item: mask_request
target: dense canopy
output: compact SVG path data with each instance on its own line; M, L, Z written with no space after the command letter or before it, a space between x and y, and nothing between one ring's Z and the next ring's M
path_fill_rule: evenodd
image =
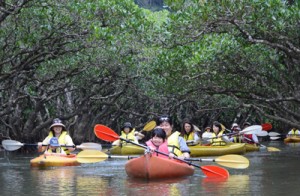
M36 141L44 138L53 119L59 117L64 121L75 142L90 141L96 140L92 128L97 123L106 125L117 131L125 121L130 121L139 129L147 122L162 114L170 114L178 128L183 119L190 118L200 129L217 120L229 127L233 122L242 123L246 121L256 124L271 122L274 128L284 132L293 127L300 127L300 11L298 1L266 0L245 1L219 0L156 1L149 6L144 1L112 0L70 0L66 1L36 0L5 0L0 3L0 115L1 119L0 134L21 141Z

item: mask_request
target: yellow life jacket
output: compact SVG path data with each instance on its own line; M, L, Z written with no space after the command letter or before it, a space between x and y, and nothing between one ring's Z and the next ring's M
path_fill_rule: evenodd
M136 142L136 138L134 134L135 129L134 129L127 134L123 131L121 131L121 135L120 136L125 139L129 140L133 142ZM122 141L122 143L126 143L126 141Z
M167 140L168 144L168 146L169 152L170 152L176 155L177 156L181 156L183 154L180 150L179 144L179 140L178 137L180 136L180 132L176 131L170 135Z
M233 138L233 142L236 143L243 143L243 139L242 136L234 136Z
M289 135L299 135L300 133L300 131L296 129L292 129L291 131L293 132Z
M65 138L66 134L67 136L67 131L62 131L61 135L59 136L58 141L60 145L66 145ZM56 152L54 153L61 153L63 150L68 156L70 153L70 151L65 147L58 147L57 149L56 147ZM48 137L50 138L54 137L53 133L51 132L53 131L50 131ZM54 152L50 149L46 150L49 152L53 152L52 153Z
M184 134L183 138L184 138L185 141L192 140L194 140L194 136L195 132L191 132L188 134Z
M225 143L227 142L223 141L222 136L224 132L224 130L221 130L218 134L217 136L213 131L212 135L213 139L211 139L212 146L223 146L227 144ZM219 138L214 138L217 137Z

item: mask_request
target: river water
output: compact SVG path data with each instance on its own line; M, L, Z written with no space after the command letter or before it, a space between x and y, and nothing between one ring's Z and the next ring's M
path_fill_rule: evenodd
M178 179L151 181L127 178L124 168L126 160L122 159L113 159L91 164L82 164L81 166L67 167L60 167L43 169L31 168L28 161L38 155L22 155L10 152L8 153L1 152L0 161L0 196L21 195L39 196L60 195L87 195L91 196L96 195L135 195L139 196L184 195L270 195L299 195L300 187L299 188L300 160L299 162L300 149L300 145L287 145L282 142L271 142L264 145L280 148L281 152L268 152L267 150L248 153L244 155L250 160L250 166L246 169L235 169L227 168L230 174L229 179L220 181L207 179L200 169L196 168L195 174L189 177ZM203 165L213 164L215 163L200 163Z

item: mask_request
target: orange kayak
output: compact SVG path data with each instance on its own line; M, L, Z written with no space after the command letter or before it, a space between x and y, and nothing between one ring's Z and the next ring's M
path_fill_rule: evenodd
M76 166L80 165L79 161L78 163L75 154L68 155L54 154L44 154L37 157L29 161L32 167L47 167L66 166Z
M177 178L182 177L193 175L194 171L194 167L189 165L185 163L181 163L177 161L171 159L158 157L156 156L152 156L149 154L145 154L147 155L141 156L141 157L129 160L126 164L125 167L126 172L129 177L149 179Z

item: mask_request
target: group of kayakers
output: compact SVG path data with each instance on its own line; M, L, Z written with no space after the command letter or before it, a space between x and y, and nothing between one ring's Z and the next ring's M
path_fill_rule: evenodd
M201 135L200 130L196 131L195 126L189 120L185 120L182 124L182 128L181 132L173 130L173 124L169 115L162 115L157 120L156 126L154 129L149 140L145 142L151 151L155 154L155 150L165 153L172 157L176 156L182 158L189 158L190 154L189 145L196 145L200 144L204 145L223 146L232 143L244 143L259 144L258 137L254 134L238 134L242 130L237 123L233 123L230 130L226 129L224 125L217 121L213 122L212 127L206 127ZM55 153L68 154L75 150L75 146L70 136L67 131L65 126L59 118L55 119L50 127L50 131L47 137L43 141L38 143L39 151L45 151L45 153ZM135 129L130 122L125 122L122 128L120 136L135 143L139 143L139 140L143 139L145 135L135 130ZM112 144L115 145L121 146L127 142L118 140ZM252 124L247 122L243 124L243 129L244 129ZM291 130L292 134L299 134L299 130ZM155 155L158 155L157 151Z

